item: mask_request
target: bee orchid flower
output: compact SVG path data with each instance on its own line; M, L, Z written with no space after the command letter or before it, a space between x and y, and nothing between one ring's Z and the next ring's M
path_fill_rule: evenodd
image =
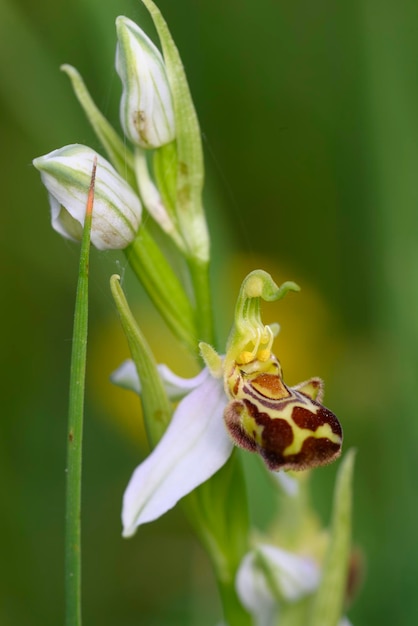
M283 297L287 291L299 289L292 283L285 283L279 288L267 273L257 270L247 276L242 285L236 308L235 323L230 335L225 356L220 356L207 344L199 344L206 367L193 379L183 379L174 375L165 365L159 366L159 372L170 399L177 400L182 397L161 440L147 458L134 472L124 495L122 518L125 537L132 536L139 525L156 519L175 505L179 500L208 479L227 462L234 445L260 454L269 470L300 470L332 462L341 453L342 429L335 415L321 404L323 389L322 381L315 378L293 387L287 387L283 381L280 363L271 351L275 329L262 324L260 314L260 299L273 300ZM141 388L133 362L126 362L113 374L112 381L141 394Z

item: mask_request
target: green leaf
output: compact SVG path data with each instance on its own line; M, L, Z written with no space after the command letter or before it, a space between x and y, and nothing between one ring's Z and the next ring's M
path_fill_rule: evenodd
M146 150L136 146L134 156L134 164L140 196L145 207L163 231L168 235L183 254L186 252L184 242L178 229L176 217L165 204L159 188L154 183L149 173L147 155Z
M208 267L210 256L210 243L207 225L202 203L202 195L204 180L204 164L199 124L181 58L165 21L156 5L150 0L142 0L150 13L159 36L161 44L174 107L176 131L176 147L177 159L175 209L178 225L187 249L186 255L189 266L196 304L199 339L210 343L214 342L212 311ZM171 195L173 174L169 173L170 179L165 187Z
M135 240L125 251L128 260L133 270L147 292L155 306L169 327L175 335L188 349L192 354L197 355L198 351L198 339L194 311L184 289L169 263L143 223Z
M91 125L107 154L109 159L121 176L125 178L132 187L136 189L136 184L133 169L133 156L122 139L97 107L88 91L82 78L78 71L71 65L65 64L60 67L70 78L75 94Z
M345 456L338 471L334 495L333 511L331 527L331 536L326 555L321 582L318 590L314 598L310 617L309 626L337 626L344 610L344 603L347 581L348 567L351 544L352 483L355 454L355 449L350 449Z
M65 553L66 626L81 626L81 492L82 470L82 450L85 382L88 326L88 279L90 244L95 177L97 160L93 164L85 217L81 247L74 318L70 376L67 452Z
M172 218L177 224L177 219L175 211L176 203L177 169L177 153L176 142L172 142L163 146L155 151L153 157L153 171L156 183L159 190L165 206Z
M151 351L130 310L124 294L120 285L120 279L119 275L112 275L110 282L112 294L118 310L124 332L128 342L132 358L135 364L142 389L141 396L146 430L151 447L155 447L163 434L171 418L172 410L164 386L158 373L156 362Z
M177 160L177 182L176 209L178 222L191 257L206 263L209 259L209 239L206 221L202 203L202 194L204 179L204 168L200 129L181 58L165 21L156 5L150 0L142 0L152 17L160 39L174 106L176 130Z

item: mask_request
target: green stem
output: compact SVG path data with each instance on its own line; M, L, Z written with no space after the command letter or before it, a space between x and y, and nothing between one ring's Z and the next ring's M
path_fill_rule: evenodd
M253 622L249 613L244 609L237 596L235 588L235 580L231 580L225 581L218 579L218 586L224 611L225 623L229 626L252 626Z
M248 551L249 520L246 487L241 463L238 455L234 452L227 463L209 480L183 499L183 506L189 521L197 536L208 554L213 566L223 607L224 621L229 626L250 626L252 622L250 617L239 601L235 587L235 581L238 568L243 558Z
M82 446L84 399L88 320L88 274L90 239L96 163L94 163L86 211L86 215L80 254L80 259L75 308L70 377L67 455L66 514L65 546L66 626L81 626L81 485L82 463Z
M199 336L199 340L213 345L215 341L213 321L213 312L211 302L211 296L209 276L209 262L201 261L197 259L190 259L188 263L192 282L194 290L195 300L197 315L196 323Z
M181 284L171 266L143 223L135 240L125 251L129 263L159 312L163 317L168 326L193 355L197 355L198 339L194 312L189 300Z
M224 623L230 626L252 626L252 618L244 608L238 598L235 586L235 580L240 559L237 559L237 554L228 554L228 549L234 542L231 537L228 547L220 545L222 538L217 534L213 524L208 525L203 513L201 503L196 491L189 495L184 503L185 512L194 531L208 555L213 566L223 610ZM201 490L210 489L214 482L213 478L199 488ZM244 556L247 550L240 545L240 558ZM247 536L242 533L242 537L246 544ZM217 504L212 500L213 506ZM224 514L225 519L229 516Z

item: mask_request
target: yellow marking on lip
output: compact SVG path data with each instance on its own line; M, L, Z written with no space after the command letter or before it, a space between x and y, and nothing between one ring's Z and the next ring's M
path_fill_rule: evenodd
M252 417L246 409L244 409L241 415L241 423L242 427L246 434L254 440L257 444L261 446L263 441L262 437L264 426L257 424L256 420Z
M314 431L307 429L303 429L298 426L291 419L291 424L294 436L293 442L283 451L283 456L288 456L300 453L305 440L311 437L318 439L323 438L329 439L332 443L339 444L341 443L341 437L332 431L331 426L327 423L320 426Z

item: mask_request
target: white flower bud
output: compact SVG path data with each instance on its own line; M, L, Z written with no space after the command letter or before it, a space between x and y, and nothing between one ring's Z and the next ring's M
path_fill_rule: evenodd
M320 580L320 573L318 565L310 558L291 553L272 545L264 544L258 544L255 549L249 552L242 560L236 576L236 587L237 593L243 605L254 617L257 625L277 623L277 613L279 602L295 602L316 590Z
M116 69L122 81L123 89L120 106L120 112L121 124L125 134L131 142L144 148L157 148L175 139L175 125L172 98L163 59L161 53L143 31L132 20L120 15L116 20L118 43L116 53Z
M46 155L34 159L33 164L41 172L41 179L48 191L51 210L52 227L64 237L74 240L81 240L94 157L97 156L97 171L95 185L91 237L92 244L100 250L125 248L135 239L140 223L142 208L139 198L125 180L121 178L109 162L94 152L91 148L78 144L73 144L54 151Z

